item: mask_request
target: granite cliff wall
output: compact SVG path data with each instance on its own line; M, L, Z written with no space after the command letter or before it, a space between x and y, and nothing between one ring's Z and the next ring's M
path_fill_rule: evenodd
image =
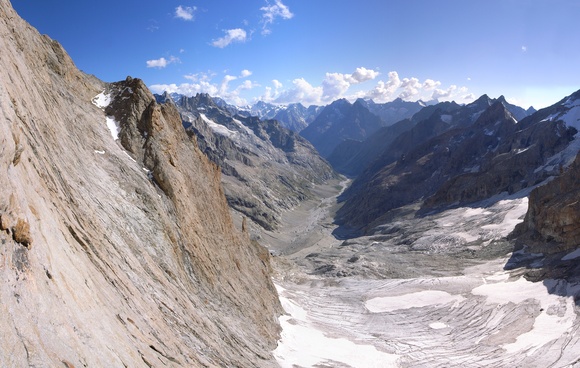
M159 105L141 81L129 78L122 83L106 84L79 71L59 43L39 33L16 15L8 0L0 0L0 235L0 272L3 282L0 292L0 366L272 366L271 353L278 335L277 315L281 310L270 277L268 253L233 226L220 183L220 170L206 158L184 131L174 105ZM118 140L113 137L110 129L119 129Z

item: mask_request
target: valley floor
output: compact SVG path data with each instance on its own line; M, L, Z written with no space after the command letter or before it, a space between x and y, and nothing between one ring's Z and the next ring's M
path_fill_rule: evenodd
M344 241L333 238L332 216L337 207L336 196L348 182L318 188L321 199L308 202L285 214L283 230L263 235L260 241L272 250L276 271L275 282L287 314L281 317L282 335L274 354L281 367L580 367L580 311L573 296L580 294L580 286L556 279L533 284L522 277L524 268L504 270L513 255L505 237L523 217L527 209L527 192L512 196L499 196L479 206L455 209L415 219L413 208L404 209L398 217L369 236Z

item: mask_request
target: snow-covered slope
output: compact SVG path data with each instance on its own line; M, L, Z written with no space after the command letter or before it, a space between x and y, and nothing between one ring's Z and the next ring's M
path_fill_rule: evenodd
M516 367L576 366L580 344L578 309L575 301L580 294L580 284L576 281L549 279L535 283L523 277L527 270L524 264L514 262L519 257L526 257L520 251L510 254L513 248L506 237L527 213L529 189L512 195L502 194L481 202L421 217L414 217L415 206L406 208L372 235L342 241L331 237L332 226L328 226L323 216L310 232L324 236L304 237L299 247L284 255L286 261L300 265L287 271L275 281L286 314L280 320L283 331L274 355L282 367L306 366L395 367ZM563 257L573 262L578 253L570 252Z

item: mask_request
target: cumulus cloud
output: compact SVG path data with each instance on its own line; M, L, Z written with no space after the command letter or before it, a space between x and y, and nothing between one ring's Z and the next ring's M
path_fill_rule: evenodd
M422 101L434 100L445 101L454 100L459 103L467 103L473 101L476 97L465 87L460 87L456 85L441 88L442 83L433 79L426 79L422 81L415 77L407 77L401 78L395 70L387 73L385 78L366 88L363 83L376 79L380 76L378 71L360 67L350 74L336 73L326 73L322 82L318 85L313 85L304 78L296 78L287 86L276 79L271 80L271 85L262 86L249 78L253 73L245 68L238 73L224 71L219 78L215 73L210 72L191 74L183 76L189 83L162 85L153 85L149 87L154 93L174 92L190 96L199 93L206 93L216 97L220 97L233 104L240 105L247 105L247 99L260 100L277 104L301 103L306 106L313 105L324 105L340 98L345 98L352 101L357 98L369 98L378 103L388 102L399 98L410 101L424 100ZM262 91L258 94L249 91L259 87L263 87Z
M175 17L178 18L188 21L190 21L194 20L194 12L198 9L194 6L195 7L182 7L180 4L175 10Z
M278 18L287 19L291 19L294 15L285 4L283 4L281 0L275 0L275 4L271 5L267 2L268 5L259 9L263 12L262 17L263 27L262 34L266 35L271 33L270 26Z
M162 57L158 59L150 60L146 61L146 64L148 68L156 68L161 69L167 67L167 65L180 62L180 59L176 57L172 56L168 59Z
M475 100L476 98L476 97L473 93L469 93L469 94L463 96L462 98L463 102L471 102Z
M299 78L292 81L293 87L289 89L282 91L276 98L273 102L278 103L289 103L300 102L307 106L314 104L320 104L323 92L322 87L315 87L313 86L303 78Z
M432 99L439 100L445 100L450 98L458 88L456 85L451 85L450 87L444 90L442 89L435 89L432 94Z
M261 99L271 102L284 104L289 103L300 102L306 105L310 104L323 105L340 98L346 98L352 101L357 98L368 98L380 103L388 102L398 98L409 101L438 99L443 100L455 99L464 102L471 98L466 87L459 87L453 85L445 89L439 88L442 83L433 79L426 79L422 81L415 77L409 77L401 78L396 71L389 72L386 79L380 80L371 89L356 89L356 85L378 78L380 74L378 71L361 67L350 74L336 73L327 73L319 86L314 86L303 78L294 79L290 88L282 90L282 85L278 80L274 80L271 86L265 87L265 92Z
M398 96L404 100L410 100L414 98L419 95L423 85L422 85L417 78L411 77L413 78L403 78L400 87L402 90Z
M217 74L210 72L184 75L184 78L191 82L179 84L157 84L149 86L150 90L156 93L161 94L166 91L170 93L177 93L189 96L193 96L199 93L207 93L212 96L222 98L230 103L238 105L244 105L248 102L240 95L243 91L252 90L260 85L248 79L237 85L233 85L233 82L239 79L240 77L228 74L224 75L220 81L213 81ZM248 78L249 75L247 70L244 70L239 74Z
M380 73L377 71L372 70L364 68L365 67L361 67L356 69L354 73L351 74L349 78L351 84L361 83L366 81L375 79Z
M389 101L394 99L394 96L397 90L401 85L402 83L397 72L396 71L392 71L388 73L388 81L379 81L373 90L368 91L365 97L370 98L378 102L384 102Z
M219 90L220 96L228 95L227 94L227 92L229 88L229 83L232 81L236 80L238 78L235 76L229 75L225 75L220 85Z
M277 80L275 78L273 81L272 79L273 86L274 84L275 89L277 89L277 90L282 88L283 86L283 84Z
M264 94L258 99L267 102L273 102L275 99L280 97L280 91L283 87L283 84L279 81L275 79L272 82L273 88L269 86L267 86L266 85Z
M379 72L361 67L355 70L352 74L332 73L327 73L322 83L323 96L322 97L323 101L330 101L342 97L351 86L374 79L379 75Z
M233 42L245 42L247 39L247 34L245 30L240 28L225 30L225 36L213 41L212 45L219 48L223 48L227 46Z
M407 77L401 79L396 71L392 71L388 73L388 81L380 80L374 88L365 93L363 97L372 99L376 102L381 103L388 102L398 98L409 101L424 100L424 101L436 99L441 100L449 100L453 99L465 101L469 98L466 87L459 87L453 85L445 89L438 88L442 83L433 79L425 79L422 83L417 77Z
M426 79L423 83L423 89L428 90L434 89L435 88L441 85L441 82L432 80L433 79Z

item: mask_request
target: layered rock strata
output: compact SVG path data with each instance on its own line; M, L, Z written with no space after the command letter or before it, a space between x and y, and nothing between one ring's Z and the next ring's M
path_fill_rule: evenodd
M234 228L220 182L220 170L202 154L185 132L175 106L158 104L140 80L128 78L125 82L108 85L79 71L58 42L42 36L17 16L7 0L0 0L0 225L0 272L3 282L0 292L0 366L272 366L271 351L279 334L276 317L280 310L276 292L271 284L268 252Z

